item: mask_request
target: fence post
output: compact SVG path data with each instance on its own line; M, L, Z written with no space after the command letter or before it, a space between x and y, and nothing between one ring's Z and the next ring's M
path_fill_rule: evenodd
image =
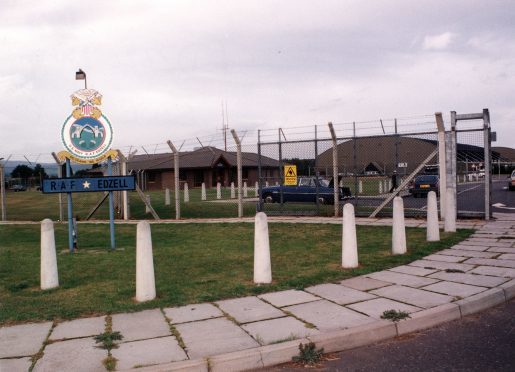
M55 152L52 152L51 154L57 164L57 174L58 178L62 178L62 163L57 156ZM64 217L63 210L63 204L62 193L58 193L59 214L59 221L62 222Z
M451 131L446 133L445 137L446 145L445 151L446 151L446 189L445 203L446 201L445 213L446 217L449 217L448 213L452 213L454 215L451 219L455 220L457 213L457 206L458 202L456 192L456 128L457 120L455 111L451 111ZM449 203L448 200L451 196L454 201L454 203ZM447 209L451 204L455 206L450 210ZM454 195L448 196L450 191Z
M167 143L174 155L174 190L176 215L176 219L179 220L180 218L180 187L179 174L180 170L179 163L179 153L173 144L169 139Z
M335 132L333 126L333 125L330 121L328 124L330 131L332 139L333 145L332 156L333 154L333 179L334 201L334 213L335 217L338 217L339 209L339 195L338 172L338 158L337 141Z
M237 166L238 200L238 216L239 218L243 217L243 205L242 182L242 163L241 146L241 142L235 130L231 128L231 132L237 146Z
M262 180L262 174L261 153L261 149L260 134L261 130L258 130L258 183L257 185L256 196L258 196L258 200L257 211L259 212L263 211L262 190L263 183Z
M122 190L122 205L123 219L125 220L129 220L130 218L129 199L128 195L128 191L124 190L123 192ZM127 176L127 159L119 149L118 151L118 155L120 163L120 172L122 176ZM131 154L129 154L129 157L131 157Z
M485 220L490 220L491 214L491 186L492 182L491 167L491 133L489 111L488 109L483 109L483 119L484 127L483 125L484 147L484 172L485 176L484 180L485 184Z
M439 176L439 182L440 204L440 214L442 219L445 219L446 193L447 189L447 183L446 179L447 175L446 162L446 153L445 132L445 128L441 112L435 112L435 119L438 131L438 146Z
M0 164L0 196L1 214L1 218L2 222L7 220L6 213L6 201L5 184L5 180L4 165L1 161Z

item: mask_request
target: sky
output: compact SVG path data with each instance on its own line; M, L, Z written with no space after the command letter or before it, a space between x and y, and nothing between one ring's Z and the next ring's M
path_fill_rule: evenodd
M493 130L497 132L496 146L515 146L515 1L438 1L345 1L262 0L172 1L45 1L1 0L0 10L0 157L25 155L29 158L62 150L59 135L63 123L72 111L70 95L83 87L84 81L74 80L78 67L87 73L88 88L96 89L103 95L102 110L114 127L114 148L140 147L166 149L165 142L220 135L222 126L222 101L227 107L228 126L241 133L264 129L365 121L383 118L426 116L439 112L472 113L489 108Z

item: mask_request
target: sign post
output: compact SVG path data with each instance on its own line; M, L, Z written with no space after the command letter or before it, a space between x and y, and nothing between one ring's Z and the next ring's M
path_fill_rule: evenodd
M109 210L111 241L111 249L115 249L113 191L135 189L134 177L118 177L115 181L112 176L112 160L117 157L118 152L111 149L113 134L111 124L106 116L102 112L98 106L102 104L102 96L97 90L84 88L71 94L72 104L74 108L63 124L61 131L61 140L65 150L58 153L57 157L61 162L66 160L66 178L62 178L43 181L43 193L67 193L68 208L68 224L69 246L70 252L74 252L74 234L72 192L88 191L109 191ZM71 179L71 161L81 164L95 164L107 160L107 177L91 179ZM132 188L123 188L122 184L130 183L129 179L133 179ZM80 69L76 78L85 79L85 73Z

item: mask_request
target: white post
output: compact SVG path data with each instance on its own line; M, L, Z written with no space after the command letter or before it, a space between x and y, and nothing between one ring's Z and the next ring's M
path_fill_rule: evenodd
M248 192L247 183L245 182L243 182L243 197L246 197L244 198L248 197Z
M406 243L405 225L404 216L404 210L403 201L402 197L396 196L393 201L393 220L392 243L392 254L397 255L401 254L405 254L407 250Z
M352 204L348 203L343 206L342 236L342 268L354 268L358 267L358 260L357 241L354 208Z
M362 180L359 180L358 187L358 191L360 194L363 193L363 184Z
M55 241L54 228L53 222L49 219L44 219L41 224L41 246L40 279L40 286L42 290L55 288L59 286Z
M221 199L221 185L218 181L217 186L217 199Z
M446 213L446 217L444 223L444 232L456 232L456 212L457 214L455 195L452 188L447 188L446 202L447 204L445 209Z
M165 190L165 205L168 206L170 205L170 190L171 189L167 188Z
M149 213L151 212L149 207L147 206L151 204L151 197L150 195L146 195L145 197L147 202L147 204L145 204L145 213Z
M201 188L201 200L203 201L207 200L206 191L205 183L202 183Z
M269 187L269 182L267 181L265 181L265 187Z
M7 220L6 211L6 201L5 184L4 165L0 161L0 214L1 218L0 219L1 221L5 221ZM60 169L60 165L58 163L58 169ZM62 208L59 209L62 213ZM60 192L59 194L59 198L61 196ZM60 204L60 208L62 205L63 204Z
M184 201L185 203L189 202L189 189L188 184L186 181L184 184Z
M169 139L167 142L173 153L174 157L174 196L175 200L176 218L178 221L180 218L180 182L179 175L180 177L179 153L173 144Z
M271 260L270 255L269 234L266 214L262 212L258 212L255 217L254 249L254 283L259 284L268 284L272 282Z
M435 191L429 191L427 199L427 226L426 237L427 241L440 241L439 224L438 218L437 199Z
M137 235L136 258L136 301L141 302L148 301L154 299L156 296L154 269L152 247L152 242L150 224L146 221L140 221L137 225Z
M230 189L230 198L233 199L235 198L235 187L234 182L231 182Z
M383 184L381 180L379 182L379 194L383 194Z
M255 183L254 194L255 192L255 197L258 197L259 195L259 185L257 181Z

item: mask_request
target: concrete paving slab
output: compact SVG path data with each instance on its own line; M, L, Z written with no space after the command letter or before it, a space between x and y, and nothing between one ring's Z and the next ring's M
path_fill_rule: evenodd
M410 313L422 310L421 308L409 305L384 298L377 298L371 300L349 305L347 307L360 312L377 319L381 319L381 317L385 311L392 310L402 311Z
M501 267L514 268L515 270L515 261L511 260L493 259L475 258L471 258L464 262L470 264L476 265L497 266Z
M489 243L474 241L468 240L466 240L461 243L468 245L484 246L489 247L510 247L511 245L511 243L507 242L489 242Z
M454 270L460 270L465 272L473 269L474 265L467 264L461 263L450 263L438 261L422 260L418 260L408 264L411 266L419 267L436 269L443 270L449 269Z
M488 288L469 285L467 284L458 283L446 281L444 281L434 284L421 288L422 289L430 291L458 297L463 298L482 292L488 289Z
M390 271L419 276L426 276L433 273L437 272L439 270L433 269L428 269L417 267L405 265L401 266L400 266L388 269Z
M124 343L119 345L119 348L111 350L112 354L117 360L117 369L121 370L133 368L137 366L144 366L156 364L161 364L176 361L187 360L187 355L179 345L176 339L172 336L164 337Z
M105 328L105 316L100 317L86 318L63 322L58 324L53 330L50 336L50 340L68 339L75 338L92 336L100 334L104 332Z
M319 300L319 298L314 296L311 294L304 291L296 290L286 290L284 291L276 292L259 295L258 298L262 299L268 302L277 307L281 307L288 306L301 303L309 302Z
M489 248L486 246L476 246L460 243L460 244L453 246L452 249L466 250L469 251L485 251Z
M380 280L397 284L402 285L413 287L419 287L431 284L437 282L437 280L433 279L406 274L389 271L382 271L366 275L374 279Z
M266 303L255 296L250 296L248 297L220 301L216 302L221 309L235 319L239 323L246 323L255 321L281 317L287 315L271 305Z
M506 253L501 255L497 258L499 259L508 260L515 260L515 253Z
M105 368L102 362L108 355L106 350L97 348L93 338L82 338L48 344L45 348L43 357L35 364L34 372L53 372L57 371L90 372L105 372Z
M499 253L515 253L515 248L503 247L492 247L487 250L488 252Z
M124 342L152 338L171 335L169 326L160 310L158 309L154 309L133 313L117 314L112 316L112 331L119 331L123 337L122 342Z
M361 291L366 291L391 285L391 283L366 277L364 276L361 276L353 278L348 279L340 281L340 285Z
M499 254L494 252L471 251L470 251L458 249L447 249L438 252L439 255L445 255L465 257L487 258L492 258Z
M330 330L343 329L369 323L375 321L375 319L358 313L344 307L325 300L321 300L304 304L295 305L285 308L285 310L289 311L298 318L315 325L319 330L324 331Z
M305 290L318 296L332 301L342 305L366 300L371 299L377 297L368 293L345 287L337 284L327 283L306 288Z
M207 303L202 304L196 304L173 308L165 308L164 310L166 317L171 320L169 321L173 324L202 320L219 317L223 317L223 313L215 306L211 304Z
M449 273L442 271L430 275L431 278L439 279L447 281L455 282L483 287L495 287L509 280L508 278L502 278L498 277L475 274L461 273Z
M32 358L25 357L27 358L7 359L0 359L0 371L11 372L27 372L32 364L31 359Z
M395 286L386 287L374 290L371 292L377 295L420 307L424 308L428 308L451 302L455 299L450 296L435 293L419 289L395 285Z
M499 267L487 266L480 266L470 271L470 273L474 274L489 275L501 277L515 278L515 269Z
M179 324L176 327L180 334L186 346L187 352L191 359L207 357L213 355L251 348L260 346L257 342L242 329L232 322L224 318L212 319L194 322Z
M43 323L38 323L26 324L0 328L0 358L12 357L31 356L37 353L46 339L49 332L52 326L52 322L47 322Z
M286 317L282 318L279 318L246 324L241 327L248 332L252 337L262 345L287 341L306 337L320 333L320 331L312 328L308 328L306 324L292 317Z
M460 256L446 255L437 254L433 254L428 256L424 257L425 260L429 260L446 262L455 263L464 261L467 257Z

